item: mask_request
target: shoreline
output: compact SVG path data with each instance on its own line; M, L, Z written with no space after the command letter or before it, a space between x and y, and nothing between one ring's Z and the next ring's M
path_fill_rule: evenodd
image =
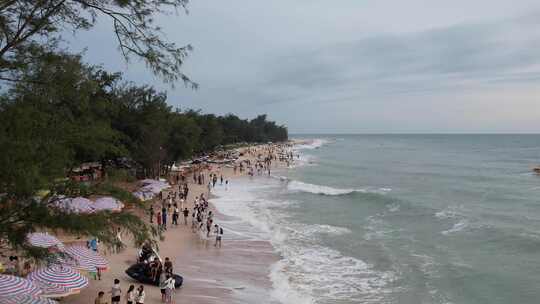
M239 298L236 294L252 296L255 301L261 291L270 293L272 286L270 275L270 266L279 260L279 256L269 241L261 240L236 240L228 241L228 236L224 236L222 248L213 248L214 238L210 237L207 248L201 242L197 234L191 231L191 213L195 197L203 194L208 195L207 186L195 184L188 173L186 180L190 190L184 206L190 210L190 216L186 227L181 216L178 227L169 226L163 234L163 239L158 242L159 253L162 258L168 257L172 259L174 266L174 272L184 277L184 283L182 287L176 290L173 300L174 304L183 302L196 304L227 303L249 303ZM77 304L91 303L99 291L103 291L107 294L110 290L114 279L119 279L123 294L122 299L123 303L125 292L132 283L137 287L140 283L128 277L123 271L136 261L138 248L134 248L132 244L126 242L126 248L119 253L113 254L100 251L108 260L110 265L109 270L102 273L101 280L90 280L90 286L82 290L80 294L70 296L62 300L62 303ZM229 187L235 187L235 180L247 175L247 170L241 173L235 173L233 168L221 165L212 165L212 171L205 169L205 174L213 172L223 176L224 180L229 180ZM145 285L146 303L162 303L159 287ZM216 215L216 224L227 220L228 216L221 213L211 201L216 198L212 193L209 199L210 208ZM272 170L287 167L277 159L272 165ZM254 155L247 153L239 161L247 160L254 161L258 158ZM265 144L242 148L238 150L253 149L264 149L269 146ZM144 218L148 222L147 215L141 214ZM216 187L220 186L218 181ZM156 204L152 199L152 204Z

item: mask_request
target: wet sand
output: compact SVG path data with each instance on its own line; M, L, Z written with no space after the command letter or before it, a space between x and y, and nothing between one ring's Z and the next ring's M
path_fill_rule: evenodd
M244 239L236 239L230 240L225 234L222 248L214 248L215 238L210 238L207 247L203 245L197 234L191 231L191 213L193 206L194 198L202 193L208 194L206 186L194 184L190 174L187 178L190 191L185 205L191 211L187 227L183 223L183 215L180 216L178 227L171 227L169 218L169 228L164 234L164 240L159 242L159 253L162 258L171 257L174 264L174 272L180 274L184 279L183 286L175 291L173 303L211 304L216 303L250 303L259 302L263 294L267 299L272 286L269 276L270 266L279 259L269 242ZM74 304L92 303L100 290L104 291L109 302L109 292L113 284L113 280L117 278L121 281L122 295L121 303L125 303L125 293L131 283L137 288L140 284L126 275L124 271L136 261L137 251L130 242L126 241L128 247L118 254L110 254L104 250L100 251L109 261L110 267L108 271L102 273L102 280L90 280L90 286L77 295L73 295L63 299L61 303ZM161 303L161 296L159 288L155 286L144 285L146 295L145 304ZM234 181L235 175L232 168L214 166L214 172L229 180L229 187L234 187ZM216 212L216 222L218 225L224 216L215 211L214 207L210 204L210 208ZM255 159L252 155L241 158ZM279 166L273 163L272 167Z

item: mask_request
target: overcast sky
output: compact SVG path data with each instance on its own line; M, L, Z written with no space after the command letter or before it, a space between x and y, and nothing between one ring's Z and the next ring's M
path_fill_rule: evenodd
M191 43L195 49L183 69L201 87L195 92L179 84L173 89L154 78L144 65L134 62L128 66L122 61L108 24L102 23L94 30L70 38L75 51L87 47L86 60L93 64L102 64L111 70L124 72L127 79L140 83L149 83L168 92L170 104L183 108L192 108L219 114L231 112L250 119L258 114L267 113L271 119L288 126L291 133L468 132L540 132L540 0L462 0L444 1L422 0L341 0L331 1L309 0L233 0L225 1L193 0L189 6L190 13L162 17L157 21L164 29L169 39L181 45Z

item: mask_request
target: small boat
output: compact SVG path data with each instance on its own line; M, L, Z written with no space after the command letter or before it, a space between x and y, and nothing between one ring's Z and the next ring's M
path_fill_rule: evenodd
M540 167L535 167L534 169L533 167L533 172L538 173L536 174L540 174Z

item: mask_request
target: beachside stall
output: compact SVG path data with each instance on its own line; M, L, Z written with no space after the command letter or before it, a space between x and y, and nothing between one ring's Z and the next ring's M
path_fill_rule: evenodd
M72 169L69 175L70 179L77 181L92 181L101 179L104 175L101 163L95 162L91 162L87 163L84 163L79 166Z

